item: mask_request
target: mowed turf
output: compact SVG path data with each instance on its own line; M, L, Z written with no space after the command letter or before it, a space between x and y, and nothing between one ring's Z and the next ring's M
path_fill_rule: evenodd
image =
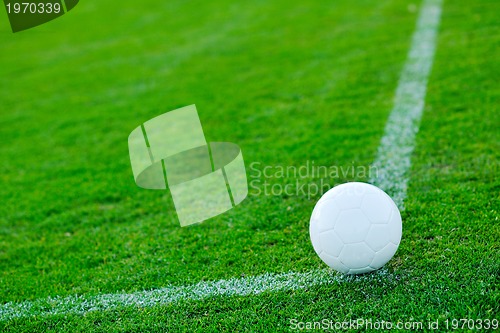
M306 271L324 266L313 252L308 235L308 218L318 196L268 196L251 194L238 208L195 227L180 228L168 192L142 190L134 185L128 158L127 135L142 122L173 108L196 103L208 141L231 141L241 146L250 177L252 162L273 166L304 165L309 159L317 165L366 166L373 162L413 32L418 8L396 1L320 1L310 4L281 1L244 3L224 2L123 2L101 1L97 3L84 2L62 18L27 32L12 34L2 18L0 65L1 136L0 281L0 302L31 300L50 296L126 292L271 272ZM493 0L473 3L445 2L435 63L429 83L426 107L414 154L401 247L382 274L326 286L246 297L216 298L145 309L128 308L78 315L20 318L0 323L0 328L12 331L89 331L93 330L182 331L287 331L292 317L301 320L368 318L389 320L473 318L498 318L499 291L498 164L498 91L495 87L498 65L494 61L499 39L495 13L499 8ZM347 181L368 179L347 176L326 180L332 185ZM271 184L295 183L295 179L270 179Z

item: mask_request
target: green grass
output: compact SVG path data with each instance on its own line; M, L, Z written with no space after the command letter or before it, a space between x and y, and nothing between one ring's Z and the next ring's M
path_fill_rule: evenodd
M305 271L324 266L311 247L308 232L309 215L318 197L250 195L242 204L227 213L195 226L180 229L169 192L142 190L133 183L126 140L130 131L147 119L181 106L196 103L208 141L230 141L240 145L248 168L253 161L263 165L301 166L309 160L318 165L368 165L374 161L418 14L402 1L323 1L296 3L278 0L245 2L167 1L124 1L118 6L116 1L81 2L72 12L50 23L21 33L11 34L5 14L0 14L0 103L0 160L0 304L56 296L127 292L272 272ZM425 111L417 141L403 221L403 238L399 250L387 266L387 276L262 295L190 301L145 309L127 308L77 315L20 318L0 323L0 330L15 332L28 331L288 331L290 318L305 320L364 318L391 320L428 320L460 318L498 318L500 262L499 194L498 75L498 4L486 0L472 3L445 1L435 62L429 82ZM364 179L341 178L327 180L332 184ZM273 183L294 183L295 179L272 179Z

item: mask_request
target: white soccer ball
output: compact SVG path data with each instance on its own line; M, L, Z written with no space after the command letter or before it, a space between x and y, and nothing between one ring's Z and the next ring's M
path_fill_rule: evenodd
M310 222L310 236L314 249L318 255L327 265L336 270L348 274L360 274L373 271L381 267L393 257L399 245L402 234L402 222L400 213L394 201L383 191L377 187L366 183L352 182L336 186L323 195L314 208Z

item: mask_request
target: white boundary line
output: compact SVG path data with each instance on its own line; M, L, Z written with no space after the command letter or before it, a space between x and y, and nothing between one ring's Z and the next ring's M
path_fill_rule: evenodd
M302 273L292 272L276 274L268 273L262 275L224 280L205 282L184 286L170 286L159 289L131 293L103 294L95 296L78 295L41 299L17 303L12 302L0 306L0 321L4 321L22 317L73 314L83 314L93 311L103 311L117 308L130 307L150 307L169 304L184 300L198 300L218 296L240 296L255 295L267 292L288 291L326 284L340 283L344 281L357 281L376 278L387 274L387 270L380 270L370 275L358 276L341 275L328 269L314 270Z
M94 296L79 295L41 299L16 303L12 302L0 306L0 322L17 318L37 315L82 314L92 311L101 311L123 307L150 307L185 300L197 300L217 296L238 296L255 295L261 293L302 289L316 285L338 283L343 280L362 279L371 279L387 273L383 270L368 275L354 278L333 273L328 270L315 270L303 273L292 272L276 274L267 273L257 276L200 283L186 286L171 286L155 290L128 293L106 294ZM378 168L378 176L370 181L391 194L400 208L406 195L411 154L414 148L415 138L423 110L427 81L434 57L436 36L441 12L441 0L424 0L412 40L412 44L396 92L394 106L385 129L374 165Z
M408 173L411 166L411 157L415 144L415 138L419 128L425 102L427 83L432 66L435 52L437 34L440 21L442 0L424 0L419 16L416 29L412 38L412 44L405 64L401 74L395 96L393 108L385 128L385 133L381 141L376 158L373 165L378 175L372 175L370 182L386 191L392 197L399 208L403 211L409 177Z

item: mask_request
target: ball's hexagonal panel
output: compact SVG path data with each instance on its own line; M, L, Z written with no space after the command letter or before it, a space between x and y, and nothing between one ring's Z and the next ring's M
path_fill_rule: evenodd
M339 214L341 212L336 203L331 200L325 200L318 203L313 212L313 219L317 222L319 231L321 232L333 229Z
M365 238L365 242L370 248L376 252L380 250L386 246L390 241L389 230L389 226L385 224L372 224Z
M394 243L388 243L384 248L379 251L376 252L372 262L371 262L370 266L374 268L374 269L378 269L384 265L392 258L396 251L398 247L399 246L392 244Z
M370 267L363 267L365 268L353 269L349 269L348 273L346 274L362 274L371 272L376 270Z
M394 206L388 225L389 238L392 243L396 245L399 245L402 235L402 221L401 216L399 210L395 207Z
M340 253L344 244L343 243L338 237L335 233L334 230L331 230L320 233L320 239L321 249L329 255L337 257Z
M319 256L328 266L338 271L343 273L347 273L349 272L349 268L344 265L339 259L339 258L331 256L324 252L322 252Z
M380 223L387 224L391 215L392 208L392 204L389 198L388 198L382 193L373 192L371 193L367 193L364 197L361 206L362 210L372 223Z
M362 243L349 244L345 244L339 256L340 261L347 267L351 269L355 269L366 268L371 264L375 254L373 250L369 248L366 244L362 242Z
M346 189L342 191L339 194L334 197L335 202L341 210L347 210L356 208L360 208L364 194L365 193L358 193L356 190L352 189Z
M344 244L351 243L360 242L364 240L370 226L368 219L362 212L360 209L350 209L352 210L343 211L339 214L334 228L335 232L339 237Z

